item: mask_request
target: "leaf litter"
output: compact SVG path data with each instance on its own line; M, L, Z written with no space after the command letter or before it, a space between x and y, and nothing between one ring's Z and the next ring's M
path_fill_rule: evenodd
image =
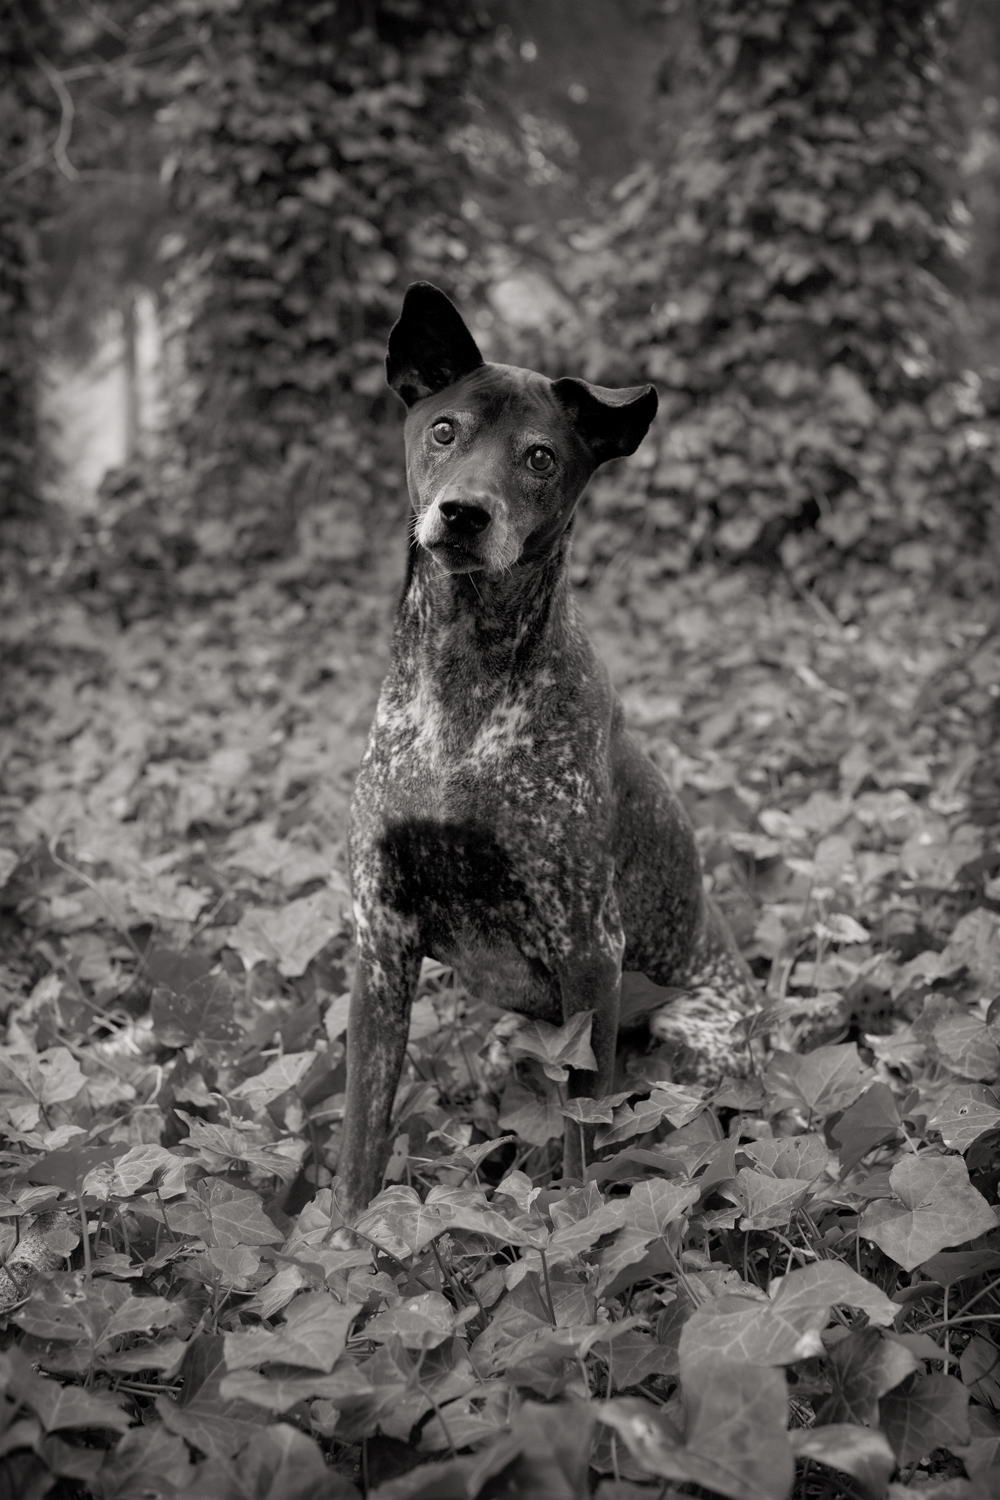
M870 569L846 575L823 603L767 575L709 571L642 589L611 568L580 600L642 743L678 787L696 822L706 878L764 986L764 1009L746 1026L762 1059L758 1074L710 1092L674 1084L661 1048L633 1030L667 995L632 975L624 988L628 1033L615 1094L594 1102L565 1098L567 1067L587 1065L589 1018L562 1029L521 1022L478 1003L441 964L424 964L385 1186L344 1248L335 1174L344 1099L344 1035L353 951L344 839L350 790L386 661L391 571L311 586L277 565L232 595L196 600L122 627L111 612L41 586L4 625L0 902L5 939L0 970L0 1307L0 1470L26 1492L114 1499L252 1495L262 1500L540 1493L627 1500L690 1484L734 1500L785 1500L798 1476L823 1475L828 1494L902 1495L906 1480L940 1500L993 1494L1000 1476L1000 1227L1000 776L996 762L1000 653L991 609ZM598 1129L584 1181L560 1179L563 1127Z

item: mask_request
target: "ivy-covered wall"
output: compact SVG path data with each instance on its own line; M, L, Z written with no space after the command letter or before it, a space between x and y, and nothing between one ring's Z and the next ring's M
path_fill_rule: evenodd
M468 288L472 227L461 212L465 159L448 149L449 128L465 114L461 96L471 71L488 66L490 24L484 9L454 0L382 0L361 6L321 3L292 9L276 0L247 0L238 6L168 0L169 27L161 5L147 14L144 25L159 38L170 32L191 44L184 67L164 70L152 84L160 96L159 123L176 230L166 241L173 318L181 317L189 390L179 432L199 507L203 549L238 547L258 554L284 550L300 523L312 554L335 553L365 511L372 478L399 467L379 455L389 397L384 387L384 342L407 282L423 275L459 292Z
M642 450L631 473L631 503L644 509L649 574L682 568L700 549L731 557L776 555L807 577L846 551L891 560L899 568L929 569L983 542L1000 489L997 432L975 377L962 369L961 257L968 219L962 204L945 53L950 7L939 0L705 0L698 13L707 102L667 165L653 159L622 186L612 219L577 275L582 293L601 318L607 352L593 358L593 374L655 380L665 396L658 441ZM605 535L593 534L591 548L612 556L628 528L619 481L594 496Z

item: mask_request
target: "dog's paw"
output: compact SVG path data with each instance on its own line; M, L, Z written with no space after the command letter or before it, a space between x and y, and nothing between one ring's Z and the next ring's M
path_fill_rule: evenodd
M675 1081L693 1084L715 1085L725 1076L744 1077L752 1068L747 1046L741 1043L734 1027L748 1014L745 1005L734 1001L731 994L723 994L705 987L700 987L665 1006L650 1018L649 1027L651 1035L666 1043L673 1053L672 1066Z

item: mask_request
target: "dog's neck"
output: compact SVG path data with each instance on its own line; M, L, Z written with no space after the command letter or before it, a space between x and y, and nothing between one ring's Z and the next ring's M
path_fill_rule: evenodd
M549 666L572 630L572 609L568 577L569 533L568 529L547 555L536 562L520 563L502 576L492 577L483 572L450 575L421 547L414 548L407 585L397 613L395 656L406 674L436 683L444 697L463 696L474 685L476 701L485 704L502 692L514 676L522 681L531 676L534 665Z

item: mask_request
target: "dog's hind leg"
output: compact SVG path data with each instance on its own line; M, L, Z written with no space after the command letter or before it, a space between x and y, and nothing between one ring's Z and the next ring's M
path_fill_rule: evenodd
M752 1068L750 1050L737 1024L760 1008L762 995L749 967L738 950L724 917L710 897L706 897L702 928L685 968L673 977L673 983L685 992L650 1016L650 1033L671 1046L675 1080L696 1083L717 1083L724 1076L745 1076Z

